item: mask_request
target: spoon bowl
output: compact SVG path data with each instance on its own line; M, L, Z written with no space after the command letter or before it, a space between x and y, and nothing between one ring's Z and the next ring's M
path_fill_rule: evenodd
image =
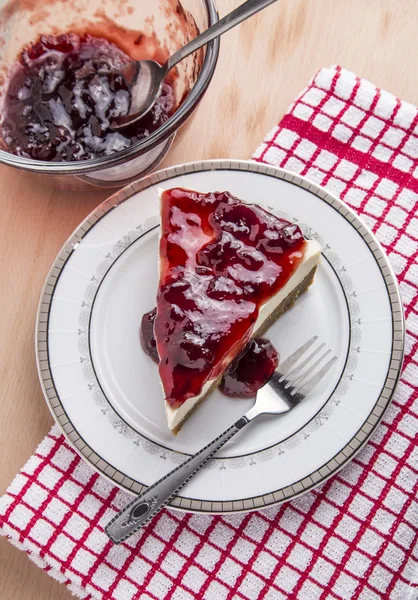
M166 70L157 62L153 60L143 60L130 62L123 66L119 72L125 80L130 88L131 101L128 113L112 120L111 125L112 129L117 130L131 125L146 115L152 108L158 96L161 86L166 75Z

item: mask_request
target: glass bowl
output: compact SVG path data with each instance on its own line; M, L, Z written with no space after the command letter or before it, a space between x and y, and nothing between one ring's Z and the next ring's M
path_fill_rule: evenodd
M41 35L56 35L72 32L81 35L85 33L109 39L134 59L153 58L161 62L192 38L219 19L214 0L106 0L0 0L0 111L7 74L24 46L39 39ZM84 161L64 162L46 162L18 156L11 153L0 138L0 163L32 173L55 187L69 189L91 189L92 185L98 187L121 187L154 169L163 159L173 143L178 130L192 114L208 87L216 66L219 50L219 38L207 45L205 49L194 53L178 65L178 75L175 81L175 93L177 108L172 116L160 127L138 143L113 154Z

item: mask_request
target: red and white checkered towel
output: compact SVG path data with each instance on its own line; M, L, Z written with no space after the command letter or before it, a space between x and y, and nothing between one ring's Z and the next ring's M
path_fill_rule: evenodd
M418 425L418 110L339 67L321 70L253 157L291 170L327 187L362 215L384 245L398 277L405 306L407 328L405 368L393 402L379 428L366 448L340 473L314 491L286 505L253 513L221 517L203 516L164 510L145 529L120 546L112 545L102 528L129 497L93 472L64 441L57 428L53 428L0 500L1 533L80 598L171 600L293 599L374 600L411 600L417 596L418 556L418 448L415 442Z

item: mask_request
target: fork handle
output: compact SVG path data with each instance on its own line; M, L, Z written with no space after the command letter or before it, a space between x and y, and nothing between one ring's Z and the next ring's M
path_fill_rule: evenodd
M147 489L145 493L137 497L112 519L105 528L107 535L114 543L118 544L122 542L145 524L171 500L175 494L217 451L241 429L250 422L251 418L243 416L224 432L199 451Z

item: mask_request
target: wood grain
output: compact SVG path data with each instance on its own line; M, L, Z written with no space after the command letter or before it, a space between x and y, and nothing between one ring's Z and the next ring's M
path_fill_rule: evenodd
M218 67L211 85L189 129L165 160L164 166L204 158L248 158L268 131L277 123L290 103L319 68L338 63L408 101L418 105L418 84L414 74L418 4L415 0L367 0L282 0L223 37ZM50 265L65 240L79 223L107 194L103 192L81 194L55 190L34 181L22 172L0 167L0 279L2 286L0 297L0 381L1 407L0 434L0 493L4 492L13 477L51 426L52 420L42 396L35 367L34 342L35 317L41 288ZM4 600L62 600L70 598L70 593L35 566L2 538L0 542L0 597ZM218 0L219 11L222 16L238 4L239 0Z

